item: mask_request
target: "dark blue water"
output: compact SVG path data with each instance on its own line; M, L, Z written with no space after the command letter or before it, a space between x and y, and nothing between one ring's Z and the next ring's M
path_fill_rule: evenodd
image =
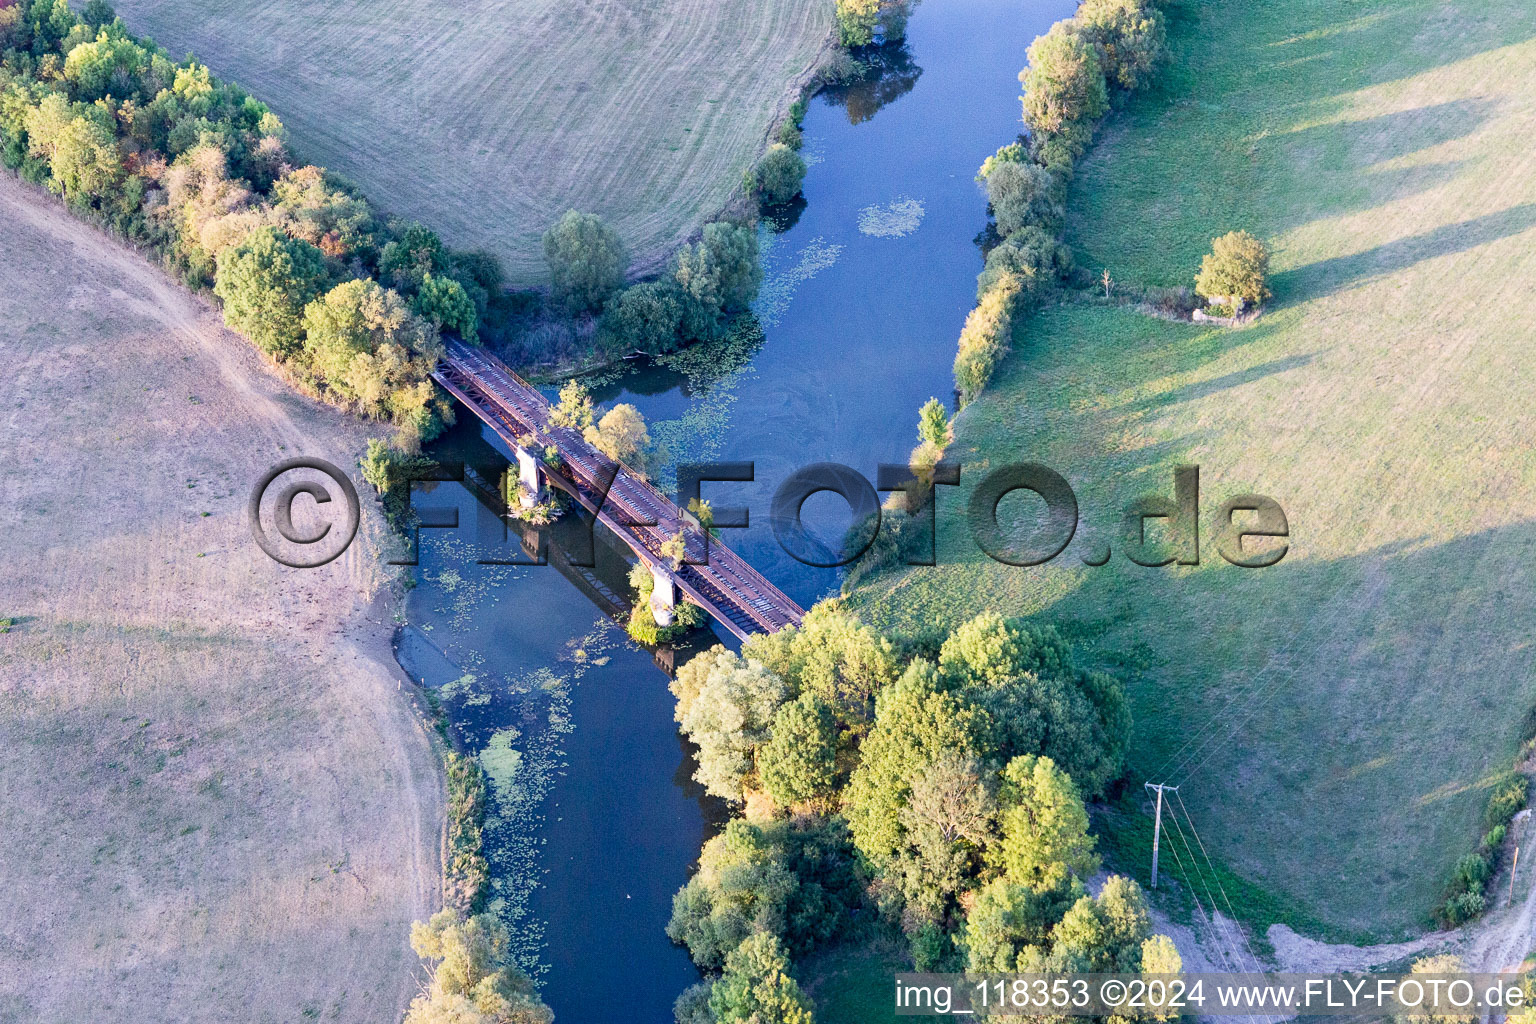
M931 396L951 399L951 363L982 260L974 238L985 225L985 200L972 179L981 161L1020 130L1017 74L1030 41L1074 6L1067 0L925 0L911 20L906 45L874 55L869 79L813 99L804 124L807 175L803 208L780 212L787 230L763 232L767 277L757 311L765 329L761 343L693 353L597 385L599 400L635 403L672 461L752 460L755 483L704 485L715 506L746 505L753 524L726 539L804 606L838 587L838 570L802 566L780 550L767 521L772 490L794 469L818 461L844 462L873 479L879 462L904 462L915 442L917 408ZM698 978L686 954L663 935L671 899L724 810L691 782L692 760L675 730L666 674L605 617L613 594L626 594L624 551L600 543L593 571L476 566L493 549L510 560L519 550L464 486L442 483L416 503L459 509L459 531L426 531L400 658L414 674L444 688L444 702L470 748L490 746L499 817L489 831L499 910L519 930L521 959L542 965L543 994L562 1022L668 1023L675 995ZM469 416L436 449L479 465L493 487L505 456ZM806 502L805 519L834 548L850 518L838 498L823 494Z

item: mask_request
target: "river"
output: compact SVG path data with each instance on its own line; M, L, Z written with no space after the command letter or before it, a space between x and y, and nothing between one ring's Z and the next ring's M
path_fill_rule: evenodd
M952 401L951 365L960 328L972 305L986 208L973 177L981 161L1020 130L1017 76L1030 40L1073 10L1069 0L924 0L912 18L904 47L884 49L867 81L822 92L804 120L805 199L763 232L766 280L756 309L764 332L596 382L599 402L633 402L672 461L753 461L754 483L704 485L716 507L746 506L750 528L726 532L728 542L804 607L837 589L840 571L803 566L780 549L767 522L772 490L793 470L816 461L845 462L873 480L878 462L903 462L915 443L917 410L931 395ZM668 1022L676 995L698 977L686 953L663 934L673 893L685 882L702 844L728 810L691 782L692 760L675 727L665 672L604 615L626 588L624 552L599 538L591 571L478 564L486 556L527 559L466 485L442 482L416 498L416 506L458 510L460 530L425 530L399 651L402 666L437 691L468 747L485 748L495 796L488 838L499 911L516 925L520 961L537 967L544 995L563 1024ZM459 425L433 447L437 457L463 459L494 483L506 464L505 452L465 413ZM834 548L849 519L840 498L823 493L805 503L805 521Z

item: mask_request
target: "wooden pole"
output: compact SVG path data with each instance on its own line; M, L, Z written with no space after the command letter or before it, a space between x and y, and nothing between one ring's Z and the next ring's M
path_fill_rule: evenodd
M1518 868L1518 860L1520 848L1517 844L1515 849L1512 864L1509 899L1507 905L1512 905L1514 893L1515 879Z
M1157 794L1154 824L1154 838L1152 851L1151 888L1156 889L1158 880L1159 846L1164 788L1172 788L1161 784L1145 783L1146 788L1154 790Z

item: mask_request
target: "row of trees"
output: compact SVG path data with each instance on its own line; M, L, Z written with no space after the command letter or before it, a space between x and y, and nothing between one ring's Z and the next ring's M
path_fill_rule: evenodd
M432 232L416 224L384 221L353 188L319 167L294 165L281 122L263 103L189 59L177 63L151 41L131 36L103 0L93 0L77 16L64 0L17 0L0 10L0 160L28 180L50 187L76 213L155 253L191 287L211 286L223 303L226 322L327 399L398 424L411 445L438 432L451 409L429 379L444 329L473 341L490 297L501 288L501 274L493 256L449 252Z
M962 407L984 389L1002 356L1008 352L1014 317L1031 307L1073 269L1070 250L1060 241L1066 189L1076 161L1089 144L1096 121L1120 98L1145 85L1165 52L1164 19L1151 0L1083 0L1074 16L1057 23L1029 46L1027 67L1020 73L1026 138L1002 147L982 165L977 178L987 192L998 242L990 248L978 284L978 311L989 310L980 324L968 322L953 369Z
M688 947L699 967L723 973L684 994L676 1015L681 1024L745 1020L720 993L766 983L754 970L769 970L782 1007L806 1007L790 972L791 960L847 933L858 922L897 922L909 937L918 969L1177 971L1172 944L1152 936L1145 901L1134 882L1112 878L1095 897L1084 886L1099 867L1083 798L1099 795L1123 770L1131 722L1123 691L1113 677L1077 667L1068 644L1052 630L986 613L954 630L893 643L831 601L812 608L801 627L749 639L739 655L719 646L682 666L673 685L680 727L699 748L697 779L710 792L747 809L703 851L698 872L675 898L669 936Z

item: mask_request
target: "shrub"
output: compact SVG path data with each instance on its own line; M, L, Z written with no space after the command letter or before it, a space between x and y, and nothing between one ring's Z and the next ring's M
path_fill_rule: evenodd
M483 853L483 833L486 792L482 769L475 759L450 751L445 756L447 788L447 858L444 883L445 903L465 915L477 912L481 907L489 887L489 865Z
M755 176L757 191L765 202L776 205L788 202L800 193L807 169L805 162L793 149L781 143L776 143L770 147L757 166Z
M242 243L220 254L214 292L224 302L223 315L227 325L251 338L266 353L282 360L297 353L302 339L302 318L306 306L320 294L327 277L322 253L313 245L293 239L274 227L262 227L253 232Z
M975 399L988 383L997 365L1010 348L1012 324L1012 305L1021 292L1021 280L1017 275L1005 271L999 275L967 318L959 340L958 350L954 365L954 374L962 408Z
M1272 294L1266 284L1269 257L1265 245L1248 231L1232 231L1212 241L1212 251L1203 258L1201 269L1195 280L1195 291L1200 297L1219 302L1241 302L1254 307L1260 304Z
M1035 39L1028 51L1028 66L1019 76L1024 89L1023 104L1024 121L1035 135L1047 136L1059 133L1075 123L1088 123L1099 117L1109 108L1104 74L1093 46L1074 32L1070 20L1054 24L1048 33Z
M679 344L683 315L683 292L675 282L665 280L644 282L625 289L607 303L599 327L599 337L602 348L613 356L637 352L652 355L662 354L675 350Z
M628 257L619 236L597 216L569 210L543 235L543 245L551 276L555 298L575 313L598 309L622 285Z
M976 178L977 183L985 184L992 170L1004 163L1021 163L1027 160L1027 150L1023 143L1014 141L999 148L994 155L988 157L979 168Z
M549 419L552 426L584 431L592 426L594 418L594 406L588 389L577 380L571 379L559 389L557 404L550 410Z
M1006 238L1024 228L1031 226L1053 234L1059 231L1064 214L1054 176L1042 167L1032 163L1010 161L996 165L986 179L988 197L996 220L998 234Z
M1016 232L989 251L982 273L978 276L977 295L979 302L993 289L1004 275L1010 275L1017 280L1019 291L1014 307L1015 311L1034 300L1060 277L1066 276L1072 269L1071 249L1038 227L1028 226Z
M947 445L951 438L951 429L947 411L943 403L938 398L931 398L920 408L919 415L918 437L921 442L941 449Z

